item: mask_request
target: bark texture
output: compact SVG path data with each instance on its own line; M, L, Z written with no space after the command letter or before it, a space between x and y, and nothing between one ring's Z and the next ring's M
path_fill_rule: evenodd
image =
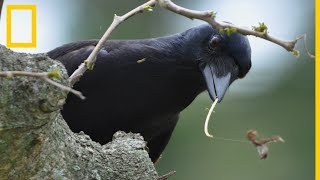
M0 179L55 179L59 180L70 179L119 179L123 180L132 179L141 179L145 180L158 178L157 173L150 159L146 150L146 143L139 134L125 133L120 131L115 134L112 142L102 146L98 143L92 141L90 137L81 132L73 134L58 111L62 108L67 93L56 87L51 85L40 79L29 77L0 78ZM48 72L53 69L57 68L61 70L63 78L55 81L63 84L67 84L67 72L61 64L49 58L44 54L34 54L16 53L11 51L0 45L0 71L13 71Z

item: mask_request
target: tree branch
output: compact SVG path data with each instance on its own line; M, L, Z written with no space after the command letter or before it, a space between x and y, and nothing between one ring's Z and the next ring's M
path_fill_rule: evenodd
M176 172L177 171L172 171L168 173L157 178L159 179L156 180L166 180L170 177L174 175Z
M247 28L234 25L230 23L224 22L219 22L215 20L215 13L212 11L198 11L192 10L179 6L175 4L170 0L158 0L160 6L168 10L184 16L193 19L197 19L202 20L208 23L214 27L220 30L230 29L234 29L237 30L235 31L244 35L252 35L266 40L274 43L282 47L288 51L294 53L298 53L298 51L294 49L296 44L300 39L304 38L304 42L305 50L309 57L314 58L314 55L311 54L306 47L306 37L303 35L293 40L289 40L289 41L279 39L270 35L265 31L260 32L260 31L251 30Z
M185 8L177 5L170 0L151 0L143 4L130 11L122 16L115 15L112 23L97 44L92 52L89 56L73 73L68 80L72 86L77 82L78 82L87 69L93 69L96 59L98 52L102 49L103 45L107 40L110 36L113 31L119 25L124 21L133 16L139 13L141 13L145 10L152 11L152 7L154 7L157 3L163 8L191 19L198 19L206 22L213 26L221 31L226 31L232 29L236 30L235 31L244 35L252 35L256 37L261 38L274 43L282 47L297 56L299 55L299 51L294 49L298 40L303 39L304 41L304 49L311 59L315 57L309 51L306 46L306 34L293 40L285 40L279 39L270 35L265 31L252 30L247 28L234 25L230 23L224 22L220 22L215 20L215 11L198 11Z
M22 77L21 76L37 78L45 81L63 90L63 91L70 92L77 96L81 99L85 99L85 98L81 92L73 89L69 87L56 82L50 79L50 77L56 76L60 76L59 75L55 75L56 72L53 71L49 72L36 72L18 71L0 71L0 77L8 78L12 78L18 76Z
M133 16L139 13L141 13L148 8L153 6L156 4L156 0L151 0L141 5L130 11L122 16L117 16L115 13L114 18L112 23L109 27L93 50L92 52L86 60L81 64L80 65L77 70L73 72L69 79L70 84L73 85L80 80L81 77L87 69L92 69L94 65L96 60L96 56L103 46L103 45L107 40L111 34L114 29L124 21Z

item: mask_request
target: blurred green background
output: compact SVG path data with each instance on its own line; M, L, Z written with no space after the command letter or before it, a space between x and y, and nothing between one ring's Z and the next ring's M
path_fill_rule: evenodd
M169 144L165 150L161 159L156 165L160 175L173 170L177 171L176 175L169 179L175 180L214 179L239 180L309 180L314 179L314 105L314 79L315 67L314 60L307 57L303 51L302 43L297 44L301 52L300 58L296 58L277 45L253 37L249 37L252 49L252 69L244 79L236 82L231 86L222 102L216 108L210 123L210 130L215 136L240 140L246 140L245 134L248 129L257 129L261 136L281 135L287 142L283 143L270 144L269 157L265 160L260 160L255 149L252 144L208 139L203 132L203 127L208 108L212 103L206 92L202 94L183 112ZM33 3L38 5L38 47L34 49L15 49L16 51L33 52L44 52L66 43L83 39L100 38L111 22L114 14L121 15L145 1L141 0L50 0L43 1L33 0L5 0L4 4L23 3ZM308 33L307 45L314 53L314 17L315 9L313 0L274 0L264 1L244 0L240 1L234 0L200 0L196 1L186 0L176 0L175 2L183 6L199 10L213 10L218 12L218 19L228 21L238 25L250 27L260 22L264 22L268 25L270 34L286 39L292 39L301 34ZM121 25L112 35L112 39L134 39L156 37L181 32L204 22L193 20L193 21L156 7L153 12L137 15ZM0 43L5 45L5 21L3 16L0 26Z

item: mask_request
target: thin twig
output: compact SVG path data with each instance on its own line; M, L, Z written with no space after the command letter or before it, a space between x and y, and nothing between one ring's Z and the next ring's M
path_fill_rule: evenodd
M220 30L222 30L226 28L235 28L237 32L242 34L245 35L252 35L266 40L274 43L284 48L288 51L291 52L295 51L295 46L297 42L297 41L302 38L296 38L298 39L288 41L279 39L272 36L264 32L255 31L247 28L234 25L230 23L224 22L219 22L215 20L215 13L212 11L197 11L189 9L179 6L175 4L170 0L157 0L161 7L162 7L176 13L192 19L197 19L205 21L214 27ZM305 43L306 38L304 38L305 49L306 53L311 57L309 58L314 58L314 55L311 54L306 47L306 41Z
M303 39L304 49L306 53L307 53L309 57L314 58L316 57L312 54L310 52L307 47L307 41L306 43L307 39L307 34L304 34L300 36L301 37L296 38L296 42L297 41L301 39Z
M83 63L81 63L77 70L73 72L73 74L69 77L69 81L71 85L73 85L80 80L81 76L84 74L87 69L91 69L95 63L97 55L102 48L104 43L105 43L111 34L114 29L124 21L133 16L144 11L146 7L154 7L157 1L155 0L151 0L141 5L130 11L122 16L117 16L115 13L114 18L112 23L97 44L90 55L89 56Z
M75 90L67 86L61 84L54 81L49 78L49 73L47 72L36 72L18 71L0 71L0 77L7 78L11 78L20 76L21 77L28 77L37 78L45 81L63 90L64 91L70 92L82 99L86 99L85 98L80 91Z
M82 63L79 66L68 79L71 85L73 85L80 80L81 76L85 73L87 69L92 69L95 63L97 55L102 48L104 44L110 36L112 32L116 29L116 27L129 18L139 13L143 12L148 7L154 7L157 3L163 8L191 19L197 19L202 20L208 23L219 30L223 30L227 28L231 28L237 30L235 31L244 35L252 35L266 40L274 43L282 47L288 51L296 54L298 51L294 49L298 40L302 38L297 38L294 40L282 40L277 38L270 35L266 32L261 32L252 30L248 28L237 26L230 23L224 22L220 22L215 20L215 12L211 11L198 11L185 8L177 5L170 0L150 0L143 4L130 11L122 16L118 16L115 14L113 21L107 30L97 44L92 52L86 60ZM306 46L306 38L304 38L305 49L308 55L313 59L314 57L308 50Z
M156 180L167 180L168 178L176 173L176 171L172 171L168 173L157 178L159 179Z
M48 76L48 73L44 72L35 72L19 71L0 71L0 77L13 78L11 77L18 76L24 76L31 77L40 78L46 76L44 77Z
M67 86L65 86L56 82L52 80L47 77L45 78L44 79L44 80L53 85L65 91L70 92L79 97L80 99L84 100L85 98L81 92L73 89Z

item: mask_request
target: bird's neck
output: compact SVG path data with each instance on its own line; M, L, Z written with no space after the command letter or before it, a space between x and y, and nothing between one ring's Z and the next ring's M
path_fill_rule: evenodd
M203 76L193 55L191 47L181 34L164 37L147 40L149 44L155 48L163 55L161 59L155 59L160 63L154 68L161 68L164 77L167 77L166 81L171 81L172 88L176 91L175 94L176 98L171 98L179 103L180 111L187 107L200 93L206 90L206 85Z

